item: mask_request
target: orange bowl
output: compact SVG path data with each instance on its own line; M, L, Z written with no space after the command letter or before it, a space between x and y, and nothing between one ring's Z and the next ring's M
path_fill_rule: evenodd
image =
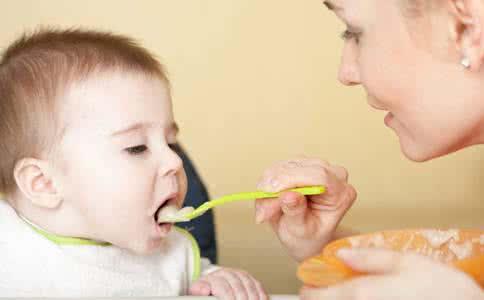
M334 241L326 246L320 254L304 261L300 265L297 273L298 277L305 285L315 287L323 287L335 284L364 274L356 272L346 265L335 255L340 248L379 248L402 252L412 252L426 256L442 263L448 264L468 274L484 288L484 230L462 230L410 229L408 230L401 230L385 231L354 236Z

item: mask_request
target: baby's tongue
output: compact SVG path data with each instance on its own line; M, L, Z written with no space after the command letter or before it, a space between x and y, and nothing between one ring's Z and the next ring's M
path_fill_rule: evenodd
M192 207L185 207L181 209L179 209L174 205L169 205L164 207L158 212L156 217L157 223L173 223L183 221L190 221L184 216L186 215L192 212L193 212L194 208Z

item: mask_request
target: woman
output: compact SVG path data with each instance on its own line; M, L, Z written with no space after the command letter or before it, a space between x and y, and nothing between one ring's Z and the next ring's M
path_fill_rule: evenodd
M484 0L364 0L328 0L323 3L348 27L343 36L345 42L338 79L346 86L362 85L367 92L369 105L376 109L388 111L384 122L398 136L403 154L410 160L422 162L474 145L484 143ZM339 221L356 197L354 190L347 182L347 174L344 169L316 160L301 159L280 163L268 169L261 180L259 187L266 190L282 190L302 185L322 184L328 187L327 195L307 198L286 192L280 198L270 202L263 201L257 202L256 218L258 222L268 221L294 258L301 260L319 252L330 239ZM378 250L346 250L339 252L339 257L354 269L372 274L326 289L302 289L302 297L308 299L484 299L484 293L478 285L462 273L422 257Z

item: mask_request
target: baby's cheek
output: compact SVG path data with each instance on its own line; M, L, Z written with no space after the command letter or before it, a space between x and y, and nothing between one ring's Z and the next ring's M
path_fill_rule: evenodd
M184 171L182 172L181 172L178 178L179 185L180 189L182 205L184 201L186 196L188 185L186 173Z

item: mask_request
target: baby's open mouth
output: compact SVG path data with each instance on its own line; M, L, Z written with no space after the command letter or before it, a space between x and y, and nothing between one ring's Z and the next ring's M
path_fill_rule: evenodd
M174 197L165 201L159 206L154 215L154 219L155 223L162 225L165 223L167 223L167 221L159 220L160 218L161 212L164 211L168 210L177 209L176 206Z
M194 210L193 207L186 207L179 209L174 202L170 200L166 201L159 207L154 216L155 222L161 225L166 223L185 222L190 220L185 216L190 213Z

